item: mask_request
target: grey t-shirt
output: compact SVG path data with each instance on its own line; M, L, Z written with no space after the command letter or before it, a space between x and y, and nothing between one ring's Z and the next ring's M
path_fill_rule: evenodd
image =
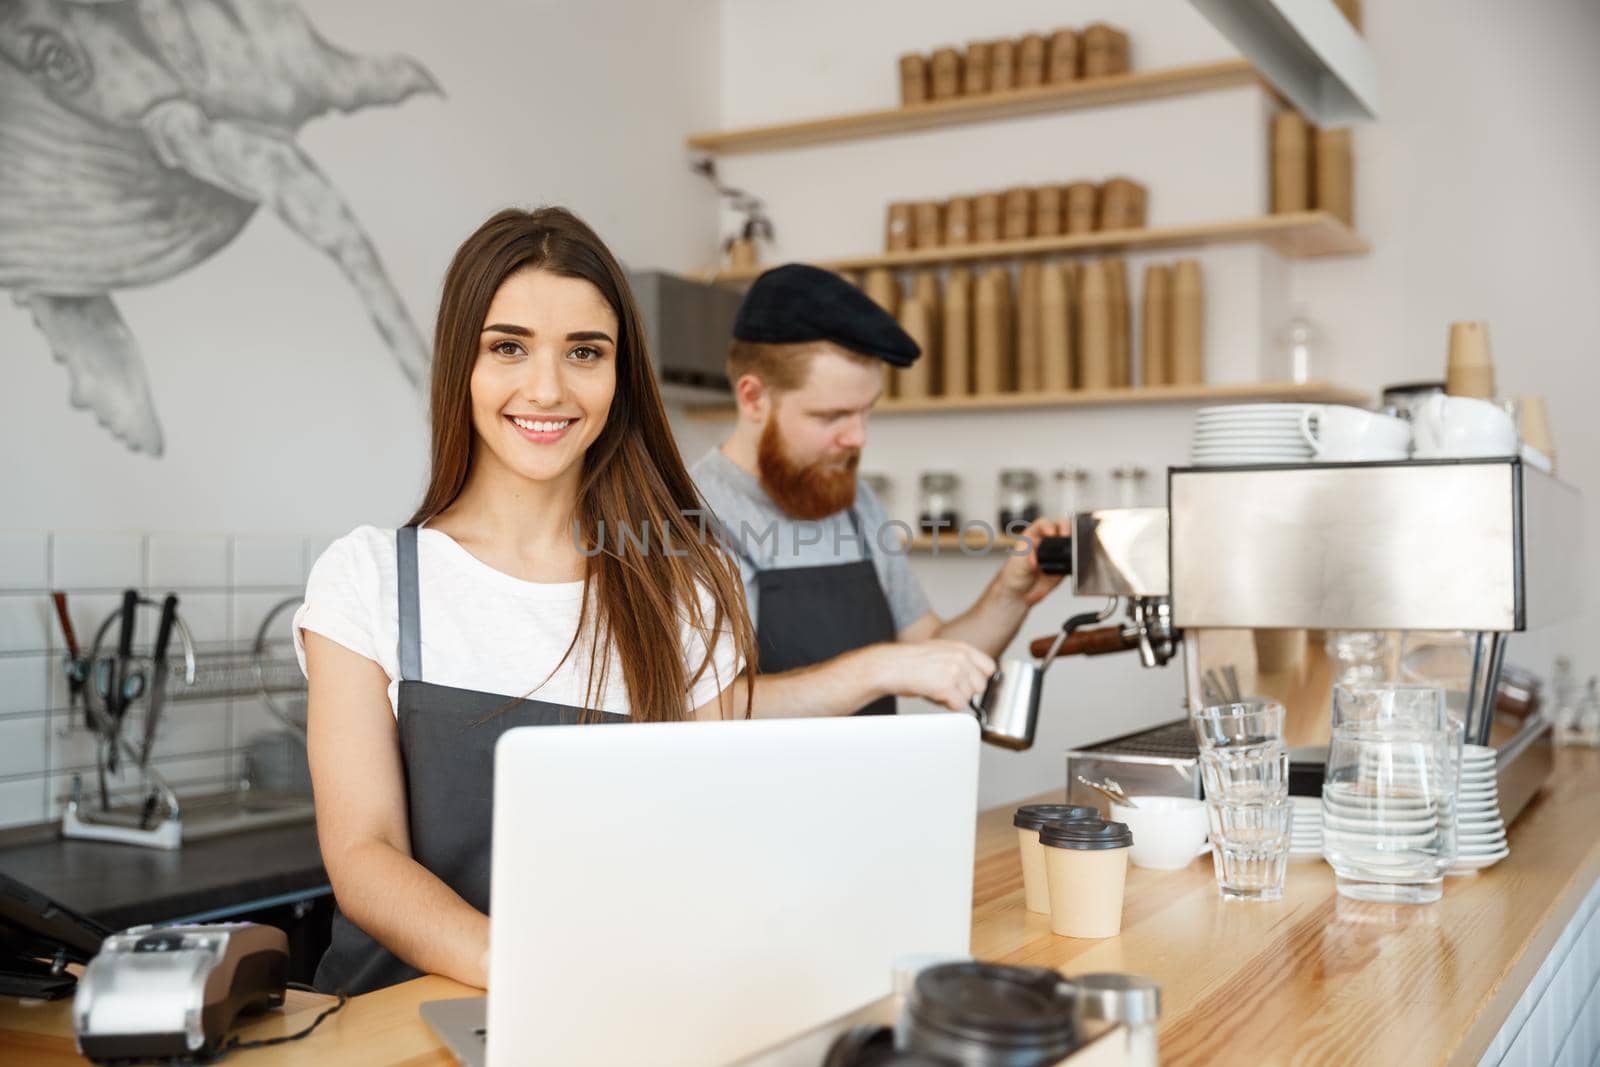
M858 540L847 510L817 521L793 519L781 511L764 490L758 478L740 468L715 447L689 470L739 561L752 621L759 620L758 581L759 570L851 563L867 558L868 549L898 632L930 612L929 603L898 540L905 532L902 524L891 526L879 501L866 485L858 481L854 510L861 526Z

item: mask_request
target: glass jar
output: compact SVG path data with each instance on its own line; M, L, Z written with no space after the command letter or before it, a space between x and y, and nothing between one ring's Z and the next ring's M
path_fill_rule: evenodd
M1112 478L1117 482L1117 506L1126 508L1141 506L1145 481L1148 475L1146 468L1135 465L1123 465L1111 469Z
M958 501L959 479L952 471L931 471L922 473L919 482L919 507L918 524L921 532L931 535L956 532L960 524L960 517Z
M1057 486L1058 501L1055 514L1063 518L1070 518L1080 511L1090 510L1086 492L1090 473L1087 467L1065 467L1055 471L1054 476Z
M1441 897L1443 876L1456 854L1455 808L1461 749L1461 720L1448 715L1442 690L1436 687L1389 685L1334 689L1331 740L1322 794L1323 854L1335 873L1339 895L1376 903L1429 903Z
M1008 536L1019 536L1029 524L1040 518L1039 477L1035 471L1024 469L1008 469L1000 472L998 491L998 519L1000 531Z

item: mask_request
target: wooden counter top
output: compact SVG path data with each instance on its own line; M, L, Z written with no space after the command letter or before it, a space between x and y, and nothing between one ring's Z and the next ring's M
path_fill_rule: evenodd
M1336 897L1331 869L1321 863L1293 864L1284 901L1269 904L1225 903L1217 898L1209 858L1174 873L1130 869L1123 935L1104 941L1082 941L1052 936L1045 918L1024 911L1010 805L978 817L972 948L979 958L1056 967L1068 974L1116 969L1155 977L1163 986L1162 1062L1174 1066L1247 1061L1256 1064L1476 1064L1591 886L1600 876L1600 752L1560 749L1552 782L1510 829L1511 857L1478 876L1448 879L1443 900L1428 906L1366 905ZM306 1041L238 1055L245 1067L338 1063L446 1067L453 1063L416 1013L419 1002L476 992L449 980L429 977L356 999ZM0 999L0 1061L41 1065L79 1064L70 1035L69 1002L27 1004ZM292 992L287 1012L249 1027L249 1039L292 1032L307 1024L329 999Z

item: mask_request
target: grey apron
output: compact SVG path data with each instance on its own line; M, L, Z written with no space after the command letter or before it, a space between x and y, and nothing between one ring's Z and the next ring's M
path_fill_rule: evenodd
M757 568L758 603L756 631L760 671L771 674L810 666L871 644L895 641L897 634L894 620L854 509L848 514L865 558L853 562L790 568ZM893 696L884 696L852 714L895 714L897 705Z
M421 680L421 659L416 526L397 530L400 680L397 706L399 735L406 779L410 844L413 858L473 906L487 915L489 902L494 746L501 734L514 727L599 722L626 722L628 717L547 702L431 684ZM314 983L320 991L361 994L422 975L379 944L335 908L330 945L318 966Z

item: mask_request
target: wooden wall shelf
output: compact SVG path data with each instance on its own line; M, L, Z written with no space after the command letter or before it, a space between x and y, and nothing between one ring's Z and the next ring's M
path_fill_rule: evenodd
M1289 402L1365 405L1371 401L1370 393L1322 382L1299 383L1263 383L1143 386L1105 389L918 398L884 398L873 410L873 415L930 414L1080 407ZM688 418L704 421L732 418L732 405L698 405L685 408Z
M1337 217L1322 211L1304 211L1222 222L1115 230L882 253L816 261L814 265L835 271L859 271L881 267L895 269L924 268L979 261L1080 253L1150 250L1243 242L1262 242L1289 259L1364 254L1371 249L1365 240ZM703 280L734 283L749 282L769 265L745 270L726 269L701 274Z
M1252 65L1239 59L1164 69L1133 72L1054 85L774 125L692 134L686 144L692 150L726 155L805 146L970 124L992 120L1099 107L1241 86L1259 82Z

